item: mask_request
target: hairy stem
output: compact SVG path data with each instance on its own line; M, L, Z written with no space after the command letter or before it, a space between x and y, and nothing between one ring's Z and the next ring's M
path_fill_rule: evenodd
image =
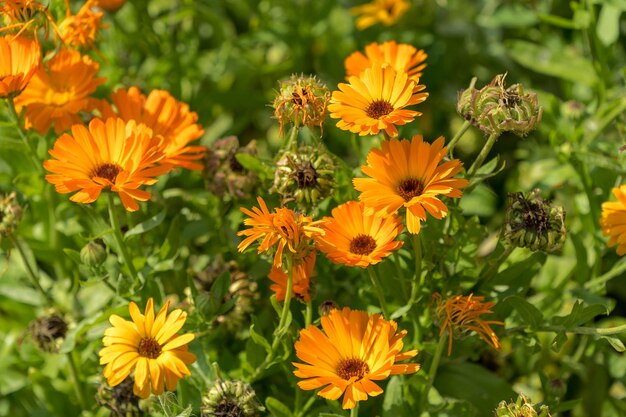
M367 269L369 273L371 279L381 305L382 312L386 319L389 319L390 317L389 313L384 296L383 290L378 277L372 265L370 265Z

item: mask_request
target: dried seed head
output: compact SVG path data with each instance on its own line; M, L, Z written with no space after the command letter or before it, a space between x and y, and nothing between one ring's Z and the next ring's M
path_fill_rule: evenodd
M98 404L107 408L111 411L110 417L142 417L148 414L140 408L140 398L134 395L133 390L134 380L130 376L114 387L111 387L104 383L99 386L96 398Z
M80 254L80 258L82 263L90 267L97 267L103 264L107 257L107 253L105 248L100 242L96 241L90 241L81 249Z
M551 417L549 409L547 406L543 405L539 407L539 411L536 410L536 406L529 402L528 398L523 394L519 394L518 399L514 402L508 403L505 401L500 402L495 412L495 417Z
M325 316L329 314L331 310L337 309L340 307L332 300L327 300L325 301L319 305L318 310L320 316Z
M39 317L30 323L28 329L36 345L44 352L53 353L57 352L61 346L68 329L68 326L65 320L60 316L56 314L51 314L51 315Z
M564 223L565 215L563 208L554 206L544 200L539 189L536 189L527 195L520 193L510 193L507 210L504 237L509 244L521 247L526 247L534 251L540 250L550 253L559 251L565 242L567 230Z
M314 76L294 75L288 80L281 82L279 91L274 101L273 105L275 117L279 120L281 136L284 132L284 126L288 124L292 124L296 126L306 126L310 127L317 126L322 127L327 111L327 107L330 97L330 93L326 86L322 83Z
M500 136L504 132L511 132L519 136L524 136L536 128L542 117L542 108L538 103L537 95L533 93L524 93L522 84L515 84L505 89L505 81L506 74L499 74L487 85L479 90L471 87L459 93L457 104L457 111L461 116L486 133Z
M251 193L257 186L259 182L258 178L256 174L244 168L237 159L237 154L245 154L255 156L257 153L256 142L252 141L244 147L240 147L239 140L234 136L229 136L218 140L209 147L206 154L204 175L207 178L208 190L219 197L229 196L232 198L249 198Z
M255 417L259 415L259 412L266 410L257 400L254 391L250 385L242 381L234 380L226 380L218 379L209 391L207 395L202 398L201 417Z
M19 223L21 219L23 211L21 206L17 203L15 191L7 195L0 199L0 237L12 235Z

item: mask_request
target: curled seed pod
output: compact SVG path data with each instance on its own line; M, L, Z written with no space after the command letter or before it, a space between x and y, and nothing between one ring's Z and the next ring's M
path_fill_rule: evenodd
M255 417L259 415L259 412L264 411L264 407L260 404L256 398L255 392L250 385L242 381L234 380L226 380L218 379L210 389L207 395L202 398L201 417Z
M258 176L241 165L237 159L237 154L245 154L255 156L257 153L256 142L252 141L245 146L240 146L239 141L236 136L230 136L218 140L209 147L206 154L204 174L207 179L208 190L219 197L229 196L232 198L249 198L251 193L257 186L259 182Z
M321 129L327 113L327 105L330 99L330 93L327 87L314 76L294 75L288 80L281 82L279 90L273 103L274 113L275 117L279 120L281 136L284 132L284 125L291 124L297 126L306 126L310 127L319 126Z
M102 383L98 388L96 396L96 400L99 405L108 408L111 412L110 417L142 417L148 415L141 407L140 398L133 394L134 379L129 376L117 385L113 387L108 386L106 383Z

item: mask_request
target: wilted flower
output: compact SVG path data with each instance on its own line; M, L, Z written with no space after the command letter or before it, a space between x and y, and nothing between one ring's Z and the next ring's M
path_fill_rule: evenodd
M551 415L548 407L544 405L541 405L538 412L535 407L524 394L520 393L516 402L512 402L508 403L505 401L500 402L495 412L495 417L551 417Z
M228 380L218 379L210 389L207 395L202 398L201 417L255 417L259 415L259 412L266 410L256 399L255 392L250 385L242 381L236 380Z
M133 388L134 382L133 378L129 376L119 384L112 388L104 383L99 386L96 398L98 404L105 407L111 411L110 417L142 417L148 414L140 408L140 398L133 393Z
M460 92L457 104L457 110L460 115L488 134L498 136L504 132L511 132L519 136L524 136L536 128L542 117L542 108L538 103L537 95L533 93L524 93L522 84L514 84L506 89L504 81L507 74L499 74L489 84L479 90L472 87Z
M81 249L80 254L80 258L82 263L90 267L97 267L101 265L105 261L107 257L107 253L105 248L102 244L97 241L90 241Z
M15 30L18 34L25 33L30 28L29 35L36 33L40 27L45 27L46 31L46 39L48 35L48 24L50 24L55 30L58 33L54 18L50 12L48 3L44 4L37 0L5 0L0 3L0 16L4 17L6 25L2 29L2 31L9 30Z
M565 215L563 208L559 206L553 206L542 198L540 189L536 189L526 195L522 193L510 193L507 210L504 237L510 244L520 247L526 247L534 251L540 250L550 253L558 251L562 248L566 238Z
M270 191L278 193L281 197L282 205L294 200L302 208L314 208L319 201L331 195L335 185L336 165L331 155L323 147L301 146L296 152L287 150L276 163L274 183Z
M204 174L208 180L207 182L209 191L219 197L229 195L235 198L249 198L251 193L259 183L258 176L253 172L243 167L237 160L236 155L241 154L256 156L257 152L256 143L254 140L250 142L244 147L240 147L239 140L234 135L217 140L207 150Z
M23 210L16 200L16 195L14 191L0 200L0 237L11 235L17 227L21 219Z
M290 124L297 126L306 126L310 127L319 126L321 129L326 115L327 105L330 98L330 93L326 86L322 83L314 76L294 75L293 74L290 79L282 82L277 96L274 101L273 106L275 110L274 115L279 121L281 134L283 134L285 125Z
M43 351L50 353L57 353L63 342L68 329L68 325L62 317L56 314L52 314L37 318L30 323L28 329L36 345Z
M359 30L363 30L379 22L386 26L390 26L397 22L406 12L410 6L408 0L375 0L370 3L351 8L351 14L359 16L356 22L356 26Z
M87 0L76 14L72 14L68 6L66 18L59 24L59 29L63 42L69 46L80 49L92 49L95 47L96 39L99 30L104 27L102 23L103 13L94 9L94 7L99 0Z

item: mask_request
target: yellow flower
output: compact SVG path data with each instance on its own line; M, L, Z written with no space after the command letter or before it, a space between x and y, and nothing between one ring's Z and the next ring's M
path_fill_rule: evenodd
M325 217L321 228L325 231L324 235L317 238L318 247L333 263L340 263L350 266L358 266L364 268L377 263L403 245L402 241L396 239L402 229L401 218L392 215L384 218L373 213L367 213L363 202L350 201L332 209L332 217Z
M349 84L339 83L339 90L332 93L331 103L328 107L332 118L339 118L337 126L342 129L363 135L376 135L383 129L390 137L399 135L395 125L403 125L413 121L415 117L420 116L420 112L405 109L405 107L423 102L428 97L428 93L417 93L414 81L408 79L408 75L404 72L398 72L391 66L382 66L375 62L372 67L368 68L359 76L353 76L349 78Z
M426 211L438 219L445 217L448 211L446 205L439 199L439 195L457 198L462 196L461 189L468 185L468 179L452 177L462 169L462 163L457 159L441 163L448 150L444 147L444 138L440 137L432 144L423 141L422 136L414 136L411 141L393 139L382 141L382 149L374 149L369 152L366 165L361 166L363 173L371 178L354 178L353 182L356 189L361 192L360 199L369 208L389 214L395 213L402 207L406 207L407 229L412 235L420 232L420 221L426 220Z
M612 189L613 194L619 200L614 202L604 202L602 205L602 210L600 222L602 229L604 235L609 237L608 246L611 247L617 245L617 253L620 257L626 254L626 184L624 184Z
M111 315L109 320L113 327L105 330L103 341L104 346L99 353L101 365L105 365L104 374L110 387L118 385L134 370L134 394L142 398L147 398L151 392L156 395L162 394L166 386L169 391L174 390L178 381L186 375L192 375L186 366L196 361L196 356L188 351L188 343L194 339L194 334L187 333L181 335L175 334L183 327L187 314L178 308L167 314L170 302L166 302L155 317L152 297L147 302L144 315L133 301L128 308L133 321L128 321L117 315Z
M363 30L379 22L386 26L390 26L397 22L406 12L410 6L407 0L374 0L374 1L351 9L351 14L358 16L356 23L356 25L359 30Z
M0 38L0 98L14 97L20 94L25 88L39 67L41 62L41 56L40 47L37 41L21 37L5 36Z
M502 325L505 323L498 321L487 321L480 318L481 315L494 313L490 310L495 304L494 302L483 302L484 297L471 295L467 296L455 295L445 300L442 297L438 292L433 295L433 300L435 304L435 314L440 323L440 337L447 328L449 335L448 355L451 355L454 332L465 333L474 331L488 344L497 350L501 348L498 338L489 325L494 324Z
M345 393L342 404L343 409L353 409L359 401L364 401L370 396L380 395L384 392L374 381L383 380L391 375L413 373L419 370L420 364L400 364L396 363L416 356L417 350L401 352L404 345L402 339L408 333L404 330L397 332L397 324L393 321L384 320L380 314L369 315L364 311L354 311L346 307L341 310L333 309L326 315L321 317L322 331L312 324L300 332L299 340L295 344L296 355L303 363L292 363L297 368L293 373L304 380L297 383L302 390L310 390L325 387L317 394L324 398L335 400Z

